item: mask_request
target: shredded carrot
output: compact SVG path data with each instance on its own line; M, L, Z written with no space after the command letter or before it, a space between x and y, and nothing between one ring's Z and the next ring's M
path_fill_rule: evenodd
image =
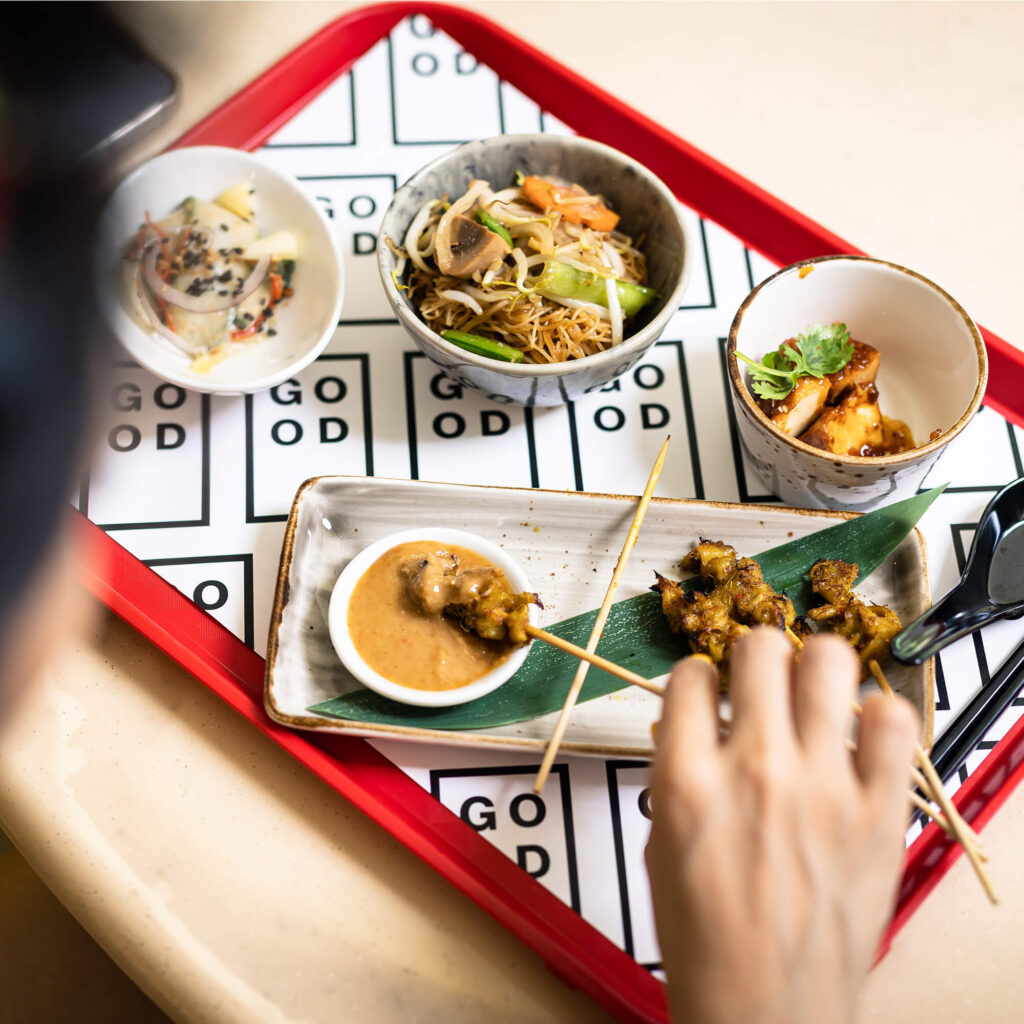
M277 303L282 297L284 292L283 279L280 274L271 272L269 275L272 289L272 301Z
M177 333L174 325L169 313L166 302L161 296L157 295L155 297L159 305L161 313L164 319L166 327L173 333Z
M557 211L567 222L586 225L597 231L613 231L619 221L619 216L598 200L580 201L579 197L590 195L578 185L557 185L538 177L526 176L522 184L523 192L532 203L546 212Z
M145 210L145 217L147 225L161 242L161 255L163 260L168 263L170 259L168 248L166 243L162 241L163 235L158 225L152 219L148 210Z
M230 335L233 340L241 340L254 334L258 331L259 327L263 323L272 307L268 307L268 309L250 323L247 327L238 330L232 331Z

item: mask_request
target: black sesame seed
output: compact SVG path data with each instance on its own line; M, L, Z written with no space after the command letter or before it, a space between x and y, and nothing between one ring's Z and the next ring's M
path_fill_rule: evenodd
M267 333L269 337L270 336L275 336L277 335L277 331L273 329L268 329Z
M223 223L219 225L219 226L222 231L227 231L228 229L228 225Z

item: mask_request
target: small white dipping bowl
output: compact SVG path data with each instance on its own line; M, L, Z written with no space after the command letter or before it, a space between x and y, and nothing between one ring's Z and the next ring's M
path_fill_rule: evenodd
M328 344L336 328L343 299L343 265L331 227L322 211L294 178L280 172L248 152L223 147L205 146L171 150L149 161L127 176L115 190L101 216L95 257L94 276L103 315L120 342L139 363L163 379L200 392L226 394L255 393L285 381L313 361ZM209 201L240 180L251 181L256 191L256 223L261 236L286 228L298 236L299 250L293 282L295 295L278 307L275 317L276 337L262 337L243 351L222 361L207 374L193 373L190 358L130 316L121 295L117 266L148 210L154 220L161 220L189 195Z
M915 272L881 260L856 256L833 256L806 260L783 269L757 286L742 303L731 326L727 351L730 391L741 443L763 484L790 505L863 511L911 496L950 442L965 428L981 403L987 379L987 356L979 330L961 306L941 288ZM747 373L736 358L737 350L756 361L811 325L845 322L852 337L879 350L880 363L877 382L881 412L906 423L920 446L899 454L871 457L834 454L812 446L784 433L763 414L747 384Z
M532 588L523 570L503 549L479 536L459 529L426 527L397 532L382 538L365 548L349 562L337 580L329 604L328 625L331 641L340 659L352 675L367 687L386 697L402 703L426 707L439 707L463 704L491 693L514 675L527 657L529 646L522 646L512 651L505 660L485 675L461 687L447 690L425 691L399 684L379 674L365 662L353 643L348 628L349 605L355 586L372 564L388 550L404 543L420 541L459 546L473 551L502 571L514 592L530 592ZM529 608L530 622L535 623L537 606Z

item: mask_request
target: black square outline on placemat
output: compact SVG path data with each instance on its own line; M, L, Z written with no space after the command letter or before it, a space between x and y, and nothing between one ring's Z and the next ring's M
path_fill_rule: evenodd
M456 139L435 139L403 140L398 137L394 48L392 33L408 21L412 27L417 18L422 18L430 24L431 32L427 35L418 38L430 38L437 30L425 15L418 13L398 23L386 37L387 60L392 144L397 147L408 146L456 146L472 140L468 137ZM500 78L499 78L497 102L498 126L503 127L504 115L500 90ZM483 65L493 73L493 69ZM476 60L476 55L470 54Z
M570 892L570 906L576 913L580 913L580 893L576 855L569 764L561 763L551 766L551 775L557 776L559 780ZM452 769L430 769L430 795L440 803L440 784L443 779L451 778L489 777L515 775L537 775L540 764L533 766L522 766Z
M684 353L684 342L680 339L662 339L657 342L655 347L675 347L690 457L694 493L693 497L698 500L703 500L705 496L690 384ZM577 424L575 403L570 402L566 404L574 471L574 483L577 491L584 490L579 439ZM639 363L630 370L637 370Z
M626 871L624 846L622 832L621 805L619 800L618 771L650 767L647 762L631 760L607 760L606 770L616 867L616 874L619 886L620 909L623 931L623 941L624 951L635 960L631 913L631 908ZM660 970L662 966L661 961L639 964L648 971Z
M340 148L352 148L358 144L358 136L356 110L356 92L355 71L358 66L358 61L349 71L342 74L329 85L328 89L335 87L338 83L348 77L349 83L349 101L352 131L350 140L346 141L314 142L275 143L266 143L260 148L267 149ZM310 101L314 102L319 96Z
M110 524L94 523L105 532L136 530L201 527L210 526L210 395L200 394L200 440L201 450L200 513L199 518L190 520L173 520L132 523L127 522ZM79 491L79 511L88 518L90 475L87 469ZM143 370L142 366L134 361L115 361L111 364L117 368ZM187 388L171 384L188 392Z
M243 642L251 649L254 645L254 634L253 553L248 553L229 555L185 556L149 559L144 559L142 563L149 567L206 564L216 564L236 562L243 563L243 599L244 631Z
M364 475L373 476L372 412L371 401L369 355L365 353L321 354L304 372L314 366L335 361L354 361L360 365L361 395L363 406ZM254 455L253 432L253 396L245 394L245 524L252 524L288 521L288 514L256 515L254 511Z
M403 363L409 459L410 479L419 480L418 440L414 380L414 360L426 358L422 352L406 350L403 354ZM527 406L521 406L524 418L531 483L530 487L539 487L539 473L533 415L533 409ZM455 380L460 386L472 392L478 390ZM515 404L506 399L501 399L498 404ZM485 396L488 400L496 401L495 396ZM445 372L438 367L438 372Z
M698 226L702 249L703 260L708 284L709 296L709 302L689 305L684 303L678 306L678 311L692 311L718 308L713 274L712 271L704 217L698 217Z

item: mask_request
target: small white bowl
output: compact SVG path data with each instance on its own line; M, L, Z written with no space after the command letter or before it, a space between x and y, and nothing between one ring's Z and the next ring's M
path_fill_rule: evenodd
M801 261L777 272L754 289L740 306L730 329L727 352L731 399L742 445L764 485L790 505L863 511L913 495L950 442L962 432L982 402L987 378L987 357L980 331L962 307L943 289L914 271L882 260L856 256L832 256ZM830 453L782 432L759 408L736 356L737 350L756 360L813 324L838 322L847 324L852 337L879 350L880 363L877 381L882 413L906 423L919 446L903 453L872 457Z
M335 584L329 604L328 625L331 641L340 659L353 676L370 689L395 701L425 707L443 707L466 703L491 693L514 675L527 657L529 646L522 646L512 651L508 657L487 674L461 687L447 690L429 691L405 686L381 676L365 662L352 642L348 627L349 603L355 586L373 563L387 551L403 543L425 541L461 546L477 553L504 573L512 589L517 592L530 592L532 588L523 570L503 549L479 536L459 529L426 527L400 531L384 537L366 547L348 563ZM530 605L529 620L535 624L537 607Z
M159 377L195 391L224 394L254 393L290 379L319 355L334 335L343 299L343 265L332 229L322 211L295 179L278 171L248 152L222 147L204 146L171 150L143 164L122 181L109 200L100 220L94 270L101 308L111 329L133 358ZM192 372L188 355L174 351L167 342L129 316L118 287L117 266L147 210L156 221L164 217L189 195L209 201L240 180L250 180L256 190L257 207L256 222L262 236L287 227L298 235L300 248L294 279L295 296L278 306L274 337L266 337L218 364L207 375Z

